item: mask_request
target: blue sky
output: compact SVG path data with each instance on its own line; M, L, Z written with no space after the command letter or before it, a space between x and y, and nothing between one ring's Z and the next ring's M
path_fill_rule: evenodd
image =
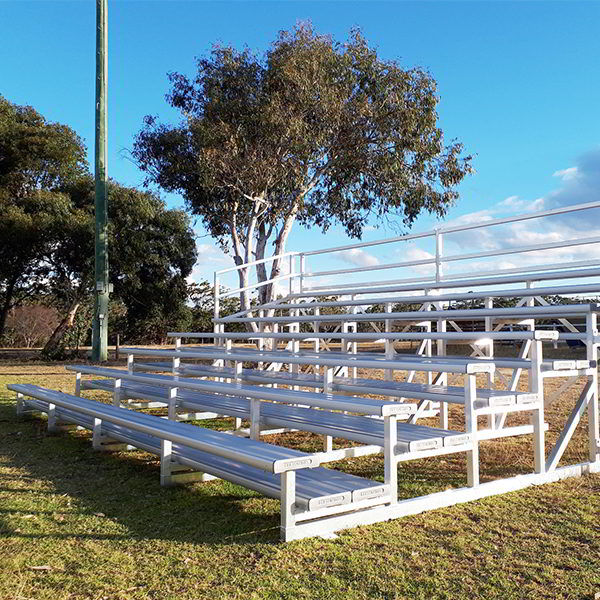
M283 1L264 2L144 1L109 0L109 174L124 184L139 185L144 177L125 155L146 114L159 115L164 121L178 118L163 99L168 89L167 71L194 73L194 57L206 53L214 41L264 50L280 30L290 28L300 19L311 19L317 30L345 40L349 29L357 24L384 59L398 59L405 67L418 66L428 69L438 82L441 99L439 107L440 123L448 139L458 138L475 157L476 173L460 186L461 199L448 218L474 218L528 209L543 198L564 198L579 171L565 171L583 165L592 176L600 162L600 59L600 2L450 2L317 2ZM0 1L0 93L14 103L32 105L50 120L67 123L83 137L93 158L95 6L94 0ZM297 228L290 240L289 249L309 249L347 243L342 231L336 228L325 237ZM227 262L213 247L210 238L199 239L203 252L195 276L204 277ZM436 223L424 216L412 229L429 229ZM376 239L392 231L367 231L364 239ZM168 197L169 204L177 205L177 197ZM577 200L594 200L585 194Z

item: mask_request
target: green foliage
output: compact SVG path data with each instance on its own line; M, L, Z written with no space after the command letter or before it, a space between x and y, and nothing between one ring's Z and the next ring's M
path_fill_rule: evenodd
M87 172L84 143L69 127L56 123L49 123L31 107L14 105L0 95L0 334L1 338L9 310L36 292L49 273L49 268L44 259L48 249L58 242L64 234L64 226L68 220L70 209L69 198L61 191L63 187Z
M190 210L201 218L206 228L226 248L232 248L236 264L265 256L267 245L273 240L275 255L283 251L291 227L296 218L305 226L319 226L324 232L337 221L351 237L360 237L369 217L410 225L422 210L442 216L457 197L455 187L471 169L471 156L462 156L463 148L457 141L444 146L443 134L437 123L437 91L432 75L418 68L404 69L396 61L382 60L357 29L352 31L348 41L340 44L328 36L318 34L306 23L280 34L263 56L215 44L210 56L197 59L197 74L192 78L174 72L169 76L172 87L167 99L184 117L177 126L163 123L149 115L135 140L133 155L151 183L183 195ZM275 289L267 285L262 291L263 301L271 300ZM259 282L270 278L264 267L256 268ZM281 263L273 261L270 277L280 273Z
M58 308L63 317L44 349L49 356L65 356L65 348L88 341L89 319L89 303L93 294L94 230L94 181L87 169L84 145L74 131L64 125L48 122L32 108L15 105L0 97L0 338L9 310L28 300L49 303ZM115 291L114 299L125 308L127 318L120 318L123 337L130 341L160 341L167 329L182 327L190 323L191 314L187 305L187 280L196 259L195 239L187 216L181 211L167 209L163 201L154 194L126 187L111 181L108 188L110 268Z
M208 333L214 331L214 325L212 320L214 315L214 287L210 285L206 280L201 282L189 284L189 300L191 304L192 319L190 331ZM238 298L230 296L220 299L220 316L225 317L237 312L240 310L240 302ZM228 331L235 332L244 332L243 324L233 324L228 325ZM225 292L225 288L221 288L221 292Z
M167 209L163 201L154 194L126 187L110 180L108 188L109 224L110 271L114 289L113 299L120 302L127 314L117 322L123 329L119 331L125 341L160 342L168 329L188 327L191 316L186 303L188 295L187 280L196 260L195 239L187 216L181 211ZM54 277L52 290L55 298L67 306L91 295L94 253L93 220L94 184L92 177L80 179L64 190L72 200L72 210L68 233L54 249L51 256Z

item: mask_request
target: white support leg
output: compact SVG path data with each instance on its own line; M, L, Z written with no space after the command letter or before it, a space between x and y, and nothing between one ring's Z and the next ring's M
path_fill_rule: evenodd
M543 387L543 383L541 371L542 353L542 342L538 340L533 340L531 348L530 392L537 394L539 409L532 411L532 422L534 430L534 438L533 442L534 448L534 467L536 473L544 473L546 469L545 448L544 406Z
M113 405L119 407L121 406L122 386L122 379L115 379L113 383Z
M49 403L48 406L48 410L47 414L48 418L48 433L57 433L62 431L66 431L70 428L70 424L61 423L59 422L56 409L56 405Z
M235 383L241 383L242 379L243 361L234 361L234 375L233 379ZM242 421L241 417L234 417L234 430L236 431L240 429L242 425Z
M192 470L183 465L180 465L173 461L172 442L168 440L161 440L160 473L160 485L167 487L201 481L206 481L216 479L214 476Z
M16 411L17 417L22 417L24 416L26 412L25 403L24 397L22 393L17 393L16 400Z
M124 443L116 441L102 434L102 420L99 418L94 418L92 433L92 443L93 449L106 452L119 452L127 450L128 446Z
M102 450L102 434L101 430L102 420L98 418L94 418L92 434L92 445L95 450Z
M444 429L448 429L449 425L449 407L447 402L439 402L439 416L440 428ZM437 340L436 345L437 356L446 356L447 344L446 340ZM448 379L447 373L439 373L435 379L434 384L439 385L447 385ZM447 324L446 320L437 320L437 331L442 333L447 331ZM441 310L443 309L442 303L436 303L436 309Z
M250 398L250 438L254 440L259 440L260 436L260 410L261 400L256 398Z
M79 397L81 396L81 387L82 375L81 371L76 373L75 386L75 395Z
M334 368L325 366L323 368L323 393L328 394L332 394L332 386L334 374ZM328 435L323 435L323 448L326 453L332 451L332 437Z
M465 424L466 432L471 435L472 450L467 452L467 482L469 487L474 487L479 485L479 443L477 437L477 417L475 413L476 383L476 374L467 374L465 377Z
M172 478L172 441L163 439L161 442L160 473L160 482L161 486L169 486L173 485Z
M172 360L172 374L176 376L179 372L180 364L180 357L173 357ZM175 351L180 353L181 349L181 339L182 338L179 337L175 338Z
M134 370L134 355L128 353L127 358L127 370L129 374L133 374Z
M280 519L280 536L283 542L291 538L296 523L294 511L295 507L296 485L296 475L295 471L287 471L280 474L280 478L281 492L280 490L281 506L280 511L281 515Z
M391 504L396 504L398 493L397 486L398 482L397 473L397 461L395 452L397 443L397 417L394 415L384 417L384 476L385 484L389 486L391 500Z
M178 387L170 387L168 390L168 419L173 421L177 421L177 401Z
M48 410L47 414L48 420L48 432L56 432L57 426L56 405L49 402L48 406Z

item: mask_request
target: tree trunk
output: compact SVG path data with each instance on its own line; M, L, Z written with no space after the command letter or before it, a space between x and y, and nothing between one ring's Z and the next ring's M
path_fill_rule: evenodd
M77 312L81 304L80 300L74 300L70 306L66 315L55 329L42 351L43 354L50 357L54 357L60 353L62 346L62 342L65 336L73 326Z
M4 301L1 308L0 313L0 339L4 335L8 314L11 308L12 301L16 284L19 278L18 274L12 278L9 282L6 289L5 294Z
M298 211L298 202L293 209L286 217L279 233L276 239L273 255L276 256L284 253L286 244ZM281 258L273 259L270 276L272 280L281 274ZM270 302L274 299L275 293L275 288L273 283L266 285L265 298L265 302Z

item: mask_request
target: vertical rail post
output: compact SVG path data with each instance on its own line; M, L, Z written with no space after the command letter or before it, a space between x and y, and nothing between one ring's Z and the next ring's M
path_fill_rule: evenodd
M220 281L217 272L214 273L213 296L214 300L213 313L213 318L218 320L220 312ZM220 332L220 324L214 323L213 328L214 333L216 334ZM217 338L215 335L215 345L221 346L221 338Z
M384 343L385 347L386 360L390 361L394 360L395 354L396 354L395 349L394 340L386 338ZM394 374L392 369L386 369L384 372L384 380L394 381ZM391 322L389 318L386 318L384 324L384 333L390 333L392 330ZM385 313L392 313L392 302L385 302Z
M294 263L295 259L295 255L291 254L290 253L289 260L289 294L291 295L293 292L293 283L295 271L295 265Z
M436 272L435 276L436 282L440 282L443 276L443 235L439 228L435 228L435 241L436 245L435 252L435 258Z
M304 288L304 278L306 262L305 260L305 256L302 252L300 255L300 267L299 288L299 292L303 294Z
M593 374L589 377L592 385L590 400L588 406L589 456L590 462L600 461L600 422L598 390L598 371L596 366L593 366ZM586 343L587 359L591 361L596 361L596 339L598 335L598 319L596 313L589 313L586 317L586 330L587 338Z
M486 356L491 359L494 355L494 342L491 338L485 349ZM493 331L494 318L490 317L486 317L484 320L484 327L486 331ZM492 414L487 417L488 426L491 430L496 428L496 416ZM494 385L494 381L495 377L494 373L487 373L487 385L488 389L492 389ZM493 297L488 297L484 299L484 307L487 309L493 309Z

